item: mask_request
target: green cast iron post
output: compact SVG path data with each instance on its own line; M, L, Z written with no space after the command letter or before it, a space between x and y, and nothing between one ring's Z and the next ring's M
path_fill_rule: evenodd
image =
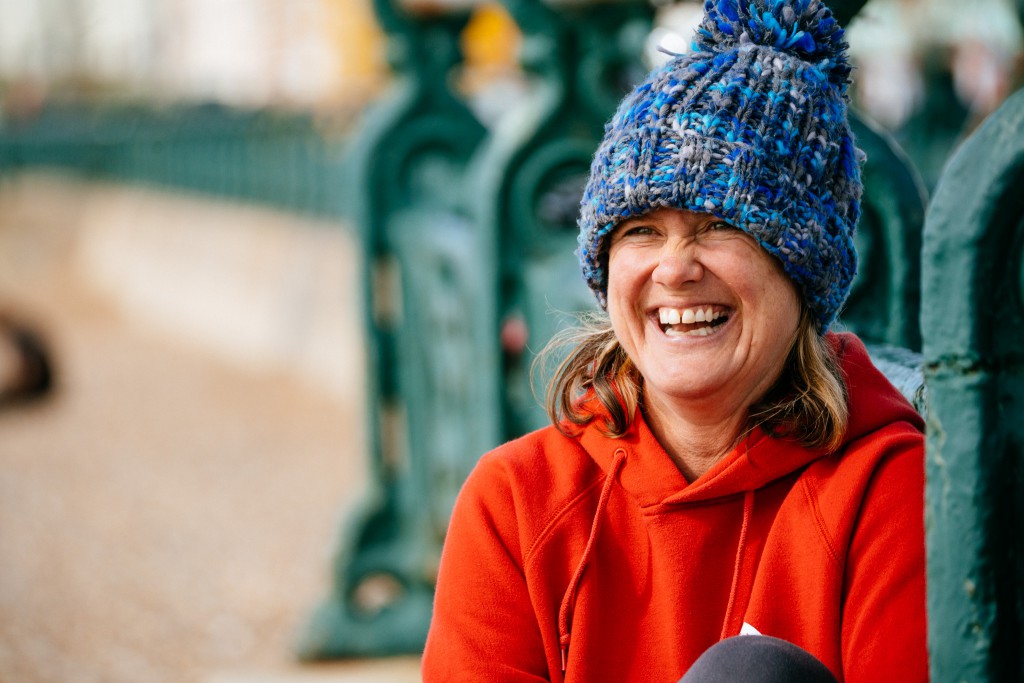
M334 592L313 617L298 646L301 657L371 656L421 651L429 623L438 558L454 498L476 456L498 443L498 374L494 317L495 265L488 262L486 238L466 216L464 176L467 161L484 136L484 128L449 88L451 70L461 59L458 38L470 15L469 7L408 8L377 0L376 11L389 37L389 53L396 81L384 100L367 111L353 151L355 182L351 215L361 231L364 247L371 467L369 494L345 525L334 561Z
M854 237L859 263L849 299L841 314L842 322L870 344L892 346L919 351L921 343L919 324L920 296L920 253L926 203L926 193L922 180L911 162L889 134L854 113L851 120L857 143L867 156L862 175L864 186L862 215Z
M1024 489L1024 192L1024 90L1004 103L958 150L941 177L927 215L924 239L922 327L927 388L927 523L929 639L932 680L941 683L990 683L1024 680Z
M505 4L524 34L521 63L532 80L531 95L503 117L473 162L477 219L493 238L500 270L499 303L503 358L504 434L512 438L546 422L532 394L529 379L531 351L537 351L566 320L561 314L569 315L593 307L593 298L582 282L575 255L577 207L594 150L602 136L603 126L626 91L644 75L639 56L651 26L653 8L644 0L624 0L600 3L564 3L535 0L506 0Z

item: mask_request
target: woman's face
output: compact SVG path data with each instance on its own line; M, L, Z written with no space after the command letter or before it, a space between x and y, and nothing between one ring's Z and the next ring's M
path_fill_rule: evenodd
M781 265L748 235L709 214L661 208L620 224L611 236L609 254L608 312L617 338L644 378L644 391L647 402L713 400L724 409L745 410L771 387L780 373L796 335L801 309L799 295Z

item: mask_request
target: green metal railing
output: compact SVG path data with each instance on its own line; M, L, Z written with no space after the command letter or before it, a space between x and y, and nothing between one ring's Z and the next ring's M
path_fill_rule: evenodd
M266 110L246 111L213 105L163 107L68 104L50 104L31 120L14 121L0 128L0 173L11 173L26 168L55 167L93 178L152 185L259 203L325 216L345 216L350 202L346 127L336 131L322 129L310 114Z

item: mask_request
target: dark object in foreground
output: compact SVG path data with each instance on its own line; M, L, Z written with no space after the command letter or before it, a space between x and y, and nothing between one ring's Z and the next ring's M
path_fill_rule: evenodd
M0 408L37 400L52 392L54 384L54 372L48 346L39 333L5 315L0 315Z
M825 665L808 652L793 644L775 637L742 635L726 639L709 648L695 663L679 683L731 683L737 681L752 683L836 683L836 679Z

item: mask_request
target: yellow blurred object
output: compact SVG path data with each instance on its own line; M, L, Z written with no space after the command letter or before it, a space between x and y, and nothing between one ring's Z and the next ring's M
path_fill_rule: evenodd
M376 20L369 0L321 0L325 6L325 14L329 19L329 26L324 29L330 36L336 52L339 75L339 88L338 97L345 100L360 99L367 101L377 94L387 78L388 70L384 54L386 37Z
M388 69L384 55L384 48L387 38L376 20L369 0L323 0L330 25L324 29L331 37L331 44L335 47L339 74L339 99L367 101L375 96L387 79ZM465 59L462 84L467 90L472 91L484 86L498 75L516 70L521 34L516 24L504 8L497 4L489 3L480 6L473 14L463 33L461 45Z
M499 5L491 3L483 5L474 13L462 36L462 47L467 69L486 73L502 72L517 68L517 59L521 38L521 34L518 27L505 9Z

